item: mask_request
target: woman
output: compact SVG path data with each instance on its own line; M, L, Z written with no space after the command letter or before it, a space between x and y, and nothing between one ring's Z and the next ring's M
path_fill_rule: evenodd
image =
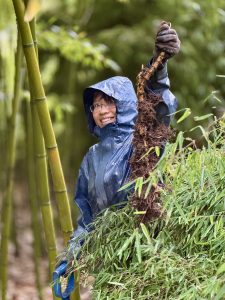
M131 156L133 149L132 141L135 122L137 117L137 97L131 81L127 77L115 76L87 88L84 92L84 106L90 132L99 138L99 142L91 147L83 159L79 172L75 196L75 202L79 208L81 213L78 221L78 226L70 242L71 254L78 250L82 243L83 236L91 230L90 224L100 212L110 206L127 200L127 191L118 191L128 179L130 174L129 160ZM169 81L167 71L167 59L179 52L180 42L175 30L170 28L169 24L162 22L156 37L155 47L156 51L149 65L161 51L166 51L166 58L163 63L152 78L147 82L146 87L147 92L162 94L163 101L157 109L157 114L161 121L168 126L170 122L170 114L175 112L177 104L175 96L169 91ZM64 299L69 299L69 294L74 286L74 280L72 274L67 288L63 295L59 284L55 295ZM54 280L61 275L65 274L68 263L65 261L56 268Z

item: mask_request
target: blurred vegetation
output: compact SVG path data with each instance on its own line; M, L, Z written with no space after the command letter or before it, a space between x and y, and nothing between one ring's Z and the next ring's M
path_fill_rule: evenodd
M224 79L216 75L224 75L225 61L225 44L223 30L225 22L225 4L223 0L212 1L208 0L187 1L181 0L162 1L148 0L86 0L80 1L76 0L52 1L42 2L37 20L39 52L42 75L54 124L67 181L72 195L74 190L75 177L82 158L88 148L95 140L88 132L82 101L82 91L86 86L111 76L119 74L129 77L134 83L141 66L149 60L154 50L154 39L157 28L161 20L170 21L179 34L182 45L180 54L170 60L168 64L172 90L178 99L180 108L190 107L194 115L213 113L220 114L223 110L225 92ZM1 158L1 170L4 165L4 150L7 142L6 137L7 119L10 114L14 73L14 56L16 41L16 28L15 19L11 2L8 0L0 5L0 128L2 153ZM19 141L17 149L19 153L18 165L22 165L24 136L22 128L22 118L18 117L18 133ZM184 130L198 125L191 114L187 119L175 127Z

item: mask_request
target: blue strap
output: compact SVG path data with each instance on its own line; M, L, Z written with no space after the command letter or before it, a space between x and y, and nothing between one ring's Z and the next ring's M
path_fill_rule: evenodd
M56 297L60 297L63 300L70 300L70 298L69 296L73 290L75 285L74 280L74 275L73 273L70 275L69 276L66 288L63 293L61 289L60 277L65 275L67 268L67 262L62 262L55 270L53 273L53 286L54 292Z

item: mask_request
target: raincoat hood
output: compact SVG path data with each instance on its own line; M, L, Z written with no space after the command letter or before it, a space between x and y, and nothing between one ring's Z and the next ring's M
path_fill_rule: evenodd
M128 78L120 76L115 76L100 82L89 87L84 90L83 101L84 99L84 106L88 121L88 125L90 132L98 137L103 137L110 132L111 133L116 132L118 135L118 130L122 133L130 133L134 130L134 126L137 116L137 98L132 82ZM102 128L100 128L95 124L90 108L93 102L93 96L96 91L101 91L109 96L114 98L116 105L117 109L116 122L107 125Z

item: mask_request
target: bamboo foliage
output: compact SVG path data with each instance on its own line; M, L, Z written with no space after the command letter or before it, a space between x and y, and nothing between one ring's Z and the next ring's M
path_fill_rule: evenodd
M67 243L73 231L70 209L67 193L58 150L47 104L38 64L31 32L29 24L24 22L24 3L20 0L12 0L17 18L18 26L21 33L23 47L27 65L29 79L33 97L32 101L36 103L37 111L45 142L45 146L47 150L50 167L53 181L54 191L55 192L59 215L60 222L65 244Z
M29 192L29 196L31 208L32 220L33 237L34 249L34 262L35 268L36 284L39 297L40 300L44 300L40 277L40 267L41 247L41 243L39 229L38 212L36 183L35 179L34 160L33 133L33 129L30 104L28 100L26 100L26 113L25 117L26 125L26 134L27 142L26 140L27 150L27 172Z
M95 279L93 290L93 298L113 300L120 299L175 299L179 300L214 299L221 300L225 299L225 291L224 287L225 273L224 253L225 243L224 205L225 187L224 141L225 129L224 118L215 122L209 133L211 138L205 148L195 150L189 146L183 146L184 137L181 131L174 144L167 144L164 155L153 173L170 188L163 191L163 200L164 218L154 220L145 225L139 222L135 216L142 213L136 211L128 204L124 209L110 209L96 219L93 230L88 236L81 250L81 254L83 281L92 275Z
M30 22L35 16L40 9L41 5L40 0L28 0L26 4L26 7L25 14L24 18L26 22Z
M21 72L22 50L21 41L18 34L17 50L16 55L16 65L14 87L14 95L12 103L12 114L10 119L9 134L8 145L7 172L6 194L3 205L2 222L3 226L2 229L1 252L1 257L0 261L1 267L1 280L2 300L6 300L7 281L8 271L7 267L8 261L8 245L10 236L12 213L12 205L13 183L13 179L15 160L16 131L16 118L19 105L21 83L22 79Z

